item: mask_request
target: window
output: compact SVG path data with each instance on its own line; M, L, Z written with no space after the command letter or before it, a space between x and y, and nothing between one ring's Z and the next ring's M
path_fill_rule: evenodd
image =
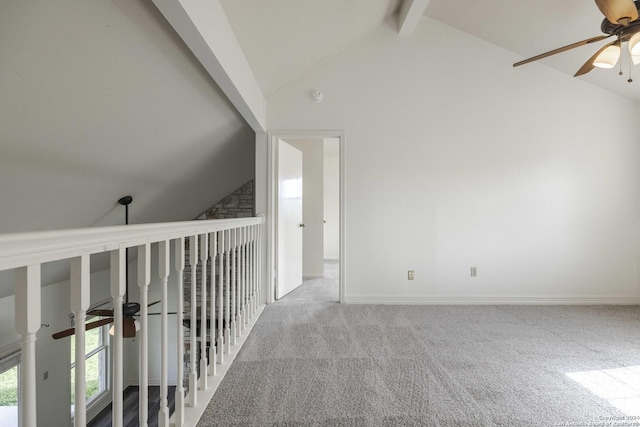
M86 382L86 399L87 407L109 389L108 378L108 335L106 325L98 328L92 329L86 332L85 338ZM74 413L75 397L75 340L72 338L70 349L71 368L70 372L71 384L71 412Z
M8 356L0 359L0 427L11 427L18 426L19 384L20 352L18 351Z

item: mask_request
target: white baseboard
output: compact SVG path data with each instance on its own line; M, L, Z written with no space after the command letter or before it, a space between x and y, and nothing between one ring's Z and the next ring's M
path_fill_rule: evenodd
M640 305L640 298L636 295L621 296L617 295L613 296L502 296L413 296L352 294L346 295L345 302L349 304L401 305Z

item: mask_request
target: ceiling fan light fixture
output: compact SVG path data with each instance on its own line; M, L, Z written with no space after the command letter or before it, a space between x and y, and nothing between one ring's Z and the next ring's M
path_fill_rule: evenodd
M635 56L640 55L640 31L635 33L634 33L630 39L628 45L631 55Z
M135 334L132 335L133 331L129 331L128 325L123 325L123 329L127 329L123 331L123 337L126 338L130 338L135 337ZM133 322L135 329L135 333L139 332L141 328L141 324L138 320L134 320ZM115 325L112 325L109 330L109 334L112 336L115 335ZM129 319L124 319L124 323L128 323L127 320Z
M595 0L596 5L609 22L627 26L631 22L638 19L638 11L633 0Z
M618 41L609 46L598 55L593 62L593 66L600 68L613 68L617 63L620 57L621 50L619 41Z

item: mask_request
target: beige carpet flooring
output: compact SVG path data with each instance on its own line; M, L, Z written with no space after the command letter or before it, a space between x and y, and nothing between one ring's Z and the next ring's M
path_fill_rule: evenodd
M244 426L571 426L640 426L640 306L387 306L283 301L266 307L235 361L214 396L199 425Z

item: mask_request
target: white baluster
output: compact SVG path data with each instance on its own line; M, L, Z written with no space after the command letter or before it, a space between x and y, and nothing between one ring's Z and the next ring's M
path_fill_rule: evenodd
M230 293L231 289L230 284L230 255L229 251L231 246L230 243L231 235L230 230L226 230L226 241L224 246L225 254L225 268L226 272L225 276L226 280L225 286L226 290L225 301L225 320L224 343L224 348L226 353L230 353L231 336L230 327L230 316L231 318L230 309L231 311L230 302Z
M239 228L235 230L238 237L237 256L237 314L236 318L237 330L237 337L240 337L244 328L243 315L244 317L243 307L244 291L243 293L244 285L244 278L242 273L243 269L242 259L243 237L243 228Z
M138 245L138 285L140 289L140 321L141 325L139 333L139 409L139 420L140 426L148 426L148 327L148 292L150 281L151 269L150 244Z
M74 314L75 324L75 404L74 425L78 427L86 425L86 379L85 340L85 330L86 312L90 304L90 259L89 255L84 255L71 259L70 270L71 310Z
M217 359L216 355L217 349L215 345L216 333L216 295L215 291L216 269L217 243L217 232L209 233L210 245L210 264L211 268L210 299L210 323L210 335L209 358L209 366L208 375L212 376L216 375L216 371Z
M250 228L245 226L244 231L243 257L244 297L244 305L243 310L244 318L243 320L245 325L247 325L249 321L249 258L248 254L249 248L249 234Z
M37 427L37 422L36 412L37 408L36 385L36 351L35 346L36 334L41 324L41 282L40 275L41 267L39 263L16 269L15 276L15 330L21 337L22 360L20 370L20 385L19 389L21 402L19 416L19 426L24 427Z
M184 423L184 383L183 379L184 375L184 343L183 326L184 296L183 285L185 262L184 258L185 252L185 242L184 238L174 239L175 267L177 274L177 340L176 344L177 350L177 384L175 394L175 425L181 427Z
M261 306L263 301L262 296L263 289L262 276L262 265L263 261L262 257L263 253L262 246L262 224L258 226L257 242L256 259L257 257L258 272L256 286L256 310Z
M259 305L257 292L259 280L258 279L259 270L258 261L258 226L254 226L253 247L253 258L254 272L253 295L253 310L255 316Z
M255 281L255 258L254 254L255 242L255 224L250 227L250 237L249 260L249 267L250 271L249 278L249 318L252 319L255 313L255 297L254 293Z
M207 273L208 247L208 239L206 234L200 236L200 249L201 271L201 281L200 316L200 369L199 386L201 390L206 390L208 387L207 380L208 376L207 355L207 288L207 281L206 277Z
M231 244L231 277L230 275L231 281L231 326L230 324L231 330L231 339L230 344L235 346L236 342L237 325L236 322L237 311L236 300L236 286L237 282L236 269L236 259L237 237L236 233L237 229L230 230Z
M220 254L219 266L220 274L218 285L219 292L218 303L218 315L217 319L218 325L217 352L217 363L222 364L224 360L224 351L223 347L224 343L224 312L225 314L224 305L224 281L225 277L224 260L225 259L224 252L225 241L224 236L224 231L219 231L219 247L218 251Z
M196 297L197 291L197 271L198 253L197 236L191 236L189 239L189 260L191 268L191 299L190 338L190 363L189 386L189 406L195 407L197 403L197 381L196 358L197 345L196 341L197 329L197 313L196 309L197 301Z
M123 297L125 293L126 280L125 277L125 266L127 261L125 257L125 249L122 248L111 251L110 257L111 261L111 294L114 306L114 327L113 348L112 415L112 425L115 427L122 427L123 423Z
M161 370L160 393L160 407L158 415L158 423L159 427L169 427L169 416L170 416L168 404L168 313L168 292L167 287L170 268L170 253L169 240L158 242L159 275L161 280Z
M254 315L256 314L259 306L258 294L259 274L259 258L258 260L259 242L258 238L259 229L257 225L254 225L253 248L253 253L254 277L252 293L253 303L253 311Z

